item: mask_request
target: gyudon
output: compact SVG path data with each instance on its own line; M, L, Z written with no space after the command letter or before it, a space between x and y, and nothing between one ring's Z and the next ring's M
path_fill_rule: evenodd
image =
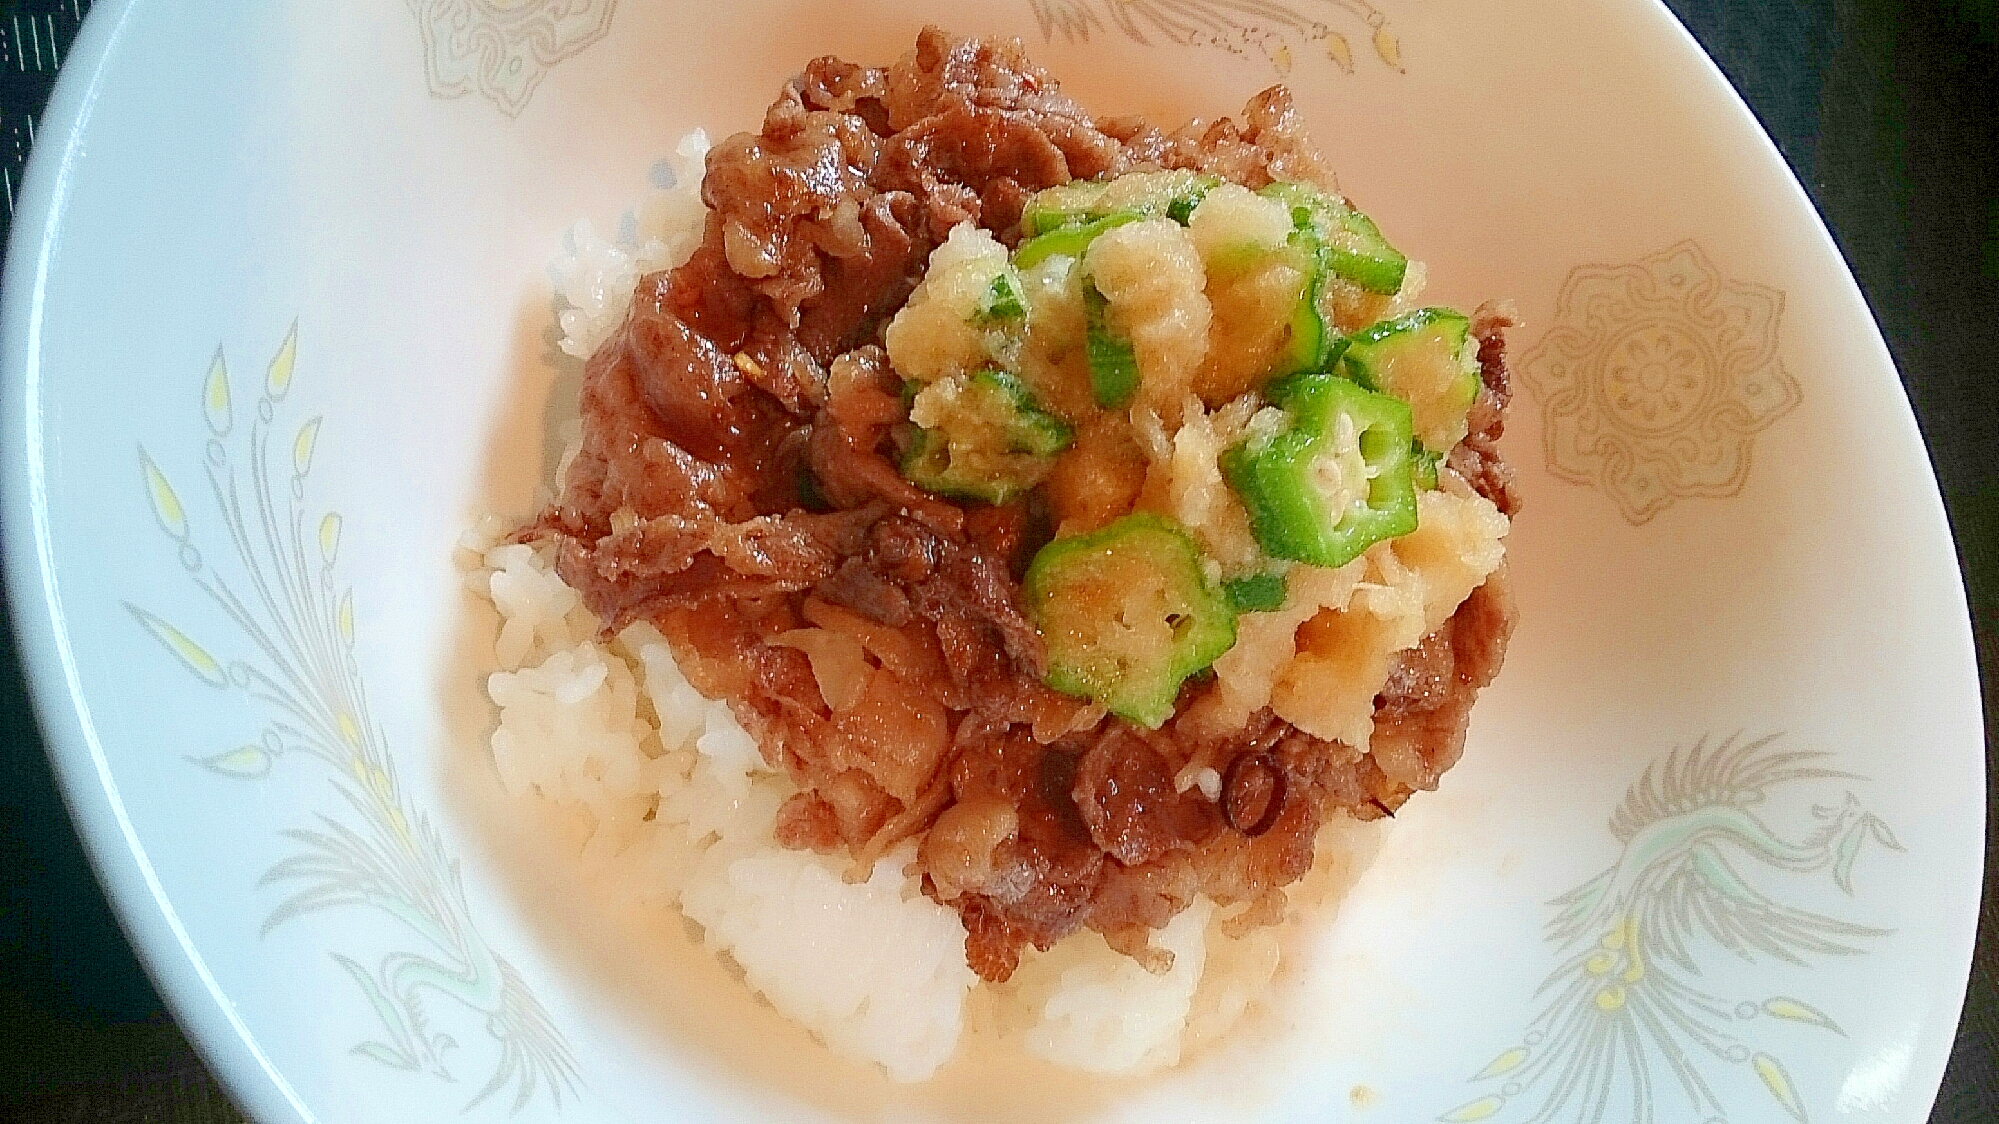
M1277 921L1328 820L1388 816L1457 761L1475 694L1497 673L1513 620L1501 545L1518 500L1496 447L1509 397L1502 310L1419 306L1423 274L1342 194L1281 85L1257 95L1240 115L1163 130L1139 119L1093 118L1012 43L954 39L934 29L886 70L821 57L785 86L757 132L733 135L707 154L699 244L675 266L642 275L624 318L589 356L581 391L582 437L553 502L514 541L542 552L609 638L634 625L658 630L693 687L726 705L792 785L773 821L783 847L838 856L858 881L900 847L925 897L956 912L966 965L987 981L1008 980L1030 945L1045 950L1086 928L1154 974L1174 967L1156 935L1198 900L1224 908L1231 934Z

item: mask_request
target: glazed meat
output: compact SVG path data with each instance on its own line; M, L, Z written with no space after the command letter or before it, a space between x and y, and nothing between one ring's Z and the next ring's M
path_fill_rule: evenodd
M703 244L682 267L642 279L624 327L588 360L582 393L584 436L557 501L520 535L557 541L559 572L613 632L636 619L659 625L701 691L729 701L768 757L800 786L778 819L781 843L852 856L857 870L912 837L927 890L963 917L968 963L985 979L1005 980L1030 944L1042 949L1086 927L1155 970L1171 961L1148 938L1199 894L1247 906L1242 925L1281 914L1284 888L1310 869L1317 829L1334 816L1390 816L1415 790L1432 789L1461 752L1471 701L1498 671L1514 616L1501 570L1477 588L1442 625L1397 656L1375 704L1375 732L1366 753L1304 731L1263 706L1231 728L1176 720L1152 730L1045 685L1050 653L1023 605L1022 573L1055 528L1039 492L995 504L956 503L911 484L894 458L911 409L881 343L952 228L969 222L1016 246L1027 199L1046 188L1143 169L1198 170L1253 190L1281 180L1337 188L1282 86L1258 94L1238 120L1196 121L1168 133L1136 119L1094 120L1012 44L954 38L926 29L911 54L884 70L821 57L785 86L757 132L731 136L710 151L702 196L710 209ZM1465 436L1440 469L1510 514L1519 501L1497 445L1509 396L1502 310L1482 309L1473 326L1482 381ZM1195 713L1215 679L1188 679L1177 712Z

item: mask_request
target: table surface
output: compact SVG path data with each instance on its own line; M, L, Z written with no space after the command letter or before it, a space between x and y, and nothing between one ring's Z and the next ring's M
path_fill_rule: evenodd
M1922 426L1957 538L1976 630L1988 723L1987 764L1999 763L1991 726L1999 711L1999 455L1999 259L1999 0L1667 0L1745 96L1824 215L1880 322ZM175 1028L118 930L63 811L32 719L4 605L0 607L0 1050L0 1117L11 1120L216 1124L241 1120ZM0 0L0 182L9 216L41 107L90 0ZM1999 1120L1999 865L1990 836L1979 947L1962 1024L1931 1124L1977 1124Z

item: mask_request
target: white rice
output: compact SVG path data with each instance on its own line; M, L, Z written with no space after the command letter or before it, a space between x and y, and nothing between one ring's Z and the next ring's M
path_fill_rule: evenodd
M554 572L551 548L504 543L505 521L489 518L462 540L469 585L500 611L487 690L499 713L490 748L504 790L554 805L578 823L584 869L622 900L671 905L702 928L705 945L739 965L749 986L840 1054L879 1064L897 1081L924 1081L956 1052L966 1025L966 999L979 981L965 964L963 929L955 912L922 895L919 879L905 872L915 855L911 844L882 858L864 883L847 883L842 859L782 848L773 838L777 809L796 786L771 768L725 704L703 698L683 677L666 642L649 624L632 624L607 644L595 639L598 622ZM1150 1070L1180 1060L1197 989L1219 990L1229 1023L1265 985L1275 967L1275 938L1264 931L1230 943L1259 946L1222 981L1203 977L1218 910L1202 899L1155 936L1155 944L1175 954L1172 970L1155 977L1087 933L1042 956L1030 955L1000 1001L1016 1009L1004 1021L1026 1052L1069 1068L1108 1073Z
M587 358L621 323L638 279L647 273L683 264L699 245L706 217L699 190L710 142L704 131L696 130L680 140L672 157L653 168L653 190L622 220L616 240L601 238L588 219L581 220L569 231L569 251L553 267L554 294L567 307L558 313L561 350L579 359Z
M1073 941L1077 954L1045 957L1017 994L1040 1014L1024 1035L1024 1046L1030 1054L1058 1064L1095 1072L1116 1073L1157 1068L1180 1060L1182 1034L1205 969L1208 925L1215 911L1211 902L1200 898L1152 937L1154 946L1173 953L1172 967L1162 975L1151 975L1133 959L1092 946L1099 942Z
M926 1080L957 1051L967 1032L967 999L981 983L964 962L964 932L955 912L924 896L909 873L913 844L880 859L864 883L843 880L844 860L781 848L773 838L777 808L796 786L769 766L725 704L701 697L682 675L663 636L642 622L601 643L596 619L554 571L551 549L504 542L511 523L491 516L463 536L459 558L470 588L499 610L487 693L499 711L490 749L506 792L543 803L577 825L583 870L617 901L672 906L700 927L706 947L738 964L748 986L839 1054L880 1065L897 1082ZM1062 1066L1099 1073L1128 1073L1173 1065L1196 1046L1223 1033L1266 990L1277 965L1278 938L1267 928L1235 940L1219 935L1222 911L1203 898L1155 935L1155 944L1175 954L1171 970L1153 976L1088 932L1025 960L1012 982L990 990L1000 1015L989 1023L1017 1048ZM679 144L670 175L655 175L656 189L607 241L583 221L570 232L570 251L553 268L564 352L585 357L619 325L639 275L684 262L700 239L704 214L697 193L707 138L697 131Z

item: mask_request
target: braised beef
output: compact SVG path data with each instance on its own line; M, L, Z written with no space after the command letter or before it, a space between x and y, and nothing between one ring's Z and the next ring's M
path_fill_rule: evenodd
M1481 388L1468 417L1470 432L1450 453L1446 463L1510 518L1520 507L1513 471L1503 460L1496 445L1504 430L1505 414L1511 399L1511 384L1505 349L1505 330L1517 324L1517 317L1509 303L1488 303L1474 311L1470 331L1479 342L1478 357L1481 369Z

